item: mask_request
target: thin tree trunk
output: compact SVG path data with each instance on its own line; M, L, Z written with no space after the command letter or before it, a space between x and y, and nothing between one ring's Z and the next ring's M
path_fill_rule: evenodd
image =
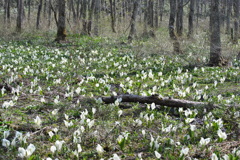
M115 29L116 25L116 7L115 0L109 0L110 4L111 19L111 27L113 32L116 33L116 27Z
M94 12L94 20L95 18L94 24L95 22L94 29L94 34L98 36L99 34L99 27L100 13L100 0L95 0L96 2Z
M130 32L128 38L129 42L132 42L133 39L136 35L136 21L138 10L139 3L138 0L135 0L134 3L133 9L132 16L130 24L131 24Z
M41 12L42 6L42 0L39 1L38 9L37 16L36 29L38 30L39 29L40 21Z
M157 0L155 3L155 7L156 5L155 10L155 26L154 24L155 28L158 28L159 26L159 0Z
M231 27L230 26L230 21L232 6L232 0L227 0L227 8L226 23L226 33L229 34L230 34Z
M177 34L178 36L182 36L183 28L183 0L177 0L177 8L176 23L176 28Z
M159 0L160 8L160 21L163 21L163 16L164 4L164 0Z
M28 22L30 22L31 14L31 0L28 0Z
M239 29L239 0L233 0L233 4L234 16L234 32L233 43L236 44L238 43Z
M51 7L52 3L52 0L49 0L48 5L48 27L52 26L51 25L52 15L52 11Z
M87 0L82 0L81 10L82 22L83 28L81 34L82 35L87 35Z
M212 66L221 66L222 61L221 52L221 47L220 30L220 21L219 4L219 0L211 0L210 9L210 60L209 65Z
M58 19L57 28L58 26L57 31L57 36L55 40L55 41L59 43L60 41L64 41L66 38L66 33L65 18L65 9L66 7L65 0L58 0Z
M175 36L174 27L175 19L176 13L175 15L176 11L175 13L176 9L176 0L170 0L170 10L169 25L169 35L170 37L173 41L173 49L176 54L177 54L181 53L180 44L176 35Z
M193 31L193 24L194 10L195 0L190 0L190 4L189 9L190 9L189 13L188 22L188 32L189 30L188 35L189 38L192 37Z
M91 35L92 26L93 16L95 5L95 1L97 0L92 0L91 7L89 9L89 15L87 27L88 31L88 35Z
M23 5L23 1L21 0L16 1L18 2L17 5L17 24L16 22L17 26L16 24L16 30L17 32L21 32L22 30L22 18L23 14L22 16L23 11L22 13L23 7L22 9Z

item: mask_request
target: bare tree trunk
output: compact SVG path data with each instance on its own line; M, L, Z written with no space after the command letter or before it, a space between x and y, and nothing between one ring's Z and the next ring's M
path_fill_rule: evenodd
M193 31L193 24L194 10L195 0L190 0L190 4L189 9L190 9L189 13L188 22L188 32L189 30L188 35L189 38L192 37Z
M96 2L94 12L94 17L95 21L93 22L95 22L94 29L94 34L98 36L99 34L99 27L100 13L100 0L95 0Z
M222 65L221 48L220 29L220 21L219 4L219 0L211 0L210 9L210 60L209 65L212 66L220 66Z
M226 23L226 33L229 34L230 34L230 29L231 31L230 25L230 21L232 6L232 0L227 0L227 8Z
M183 28L183 0L177 0L177 8L176 23L176 28L177 34L178 36L182 36Z
M92 0L91 7L89 9L89 15L87 27L88 31L88 33L87 31L88 35L91 35L92 26L93 14L95 6L95 1L97 0Z
M164 0L159 0L160 8L160 21L163 21L163 16L164 4Z
M57 31L57 36L55 40L55 41L59 43L60 41L64 41L66 38L66 33L65 18L65 9L66 7L65 0L58 0L58 16Z
M42 0L39 1L38 9L37 16L36 29L38 30L39 29L40 21L41 12L42 6Z
M22 28L22 15L23 17L22 13L23 15L22 9L23 11L23 1L21 0L16 1L18 2L17 5L17 24L16 22L17 26L16 24L16 30L17 32L21 32Z
M135 0L134 3L133 9L132 16L130 24L131 24L130 32L128 37L128 41L131 42L132 42L133 39L136 35L136 21L138 10L139 3L138 0Z
M81 33L81 35L87 35L87 0L82 0L81 10L82 20L83 29Z
M115 34L116 32L116 27L115 29L116 25L116 5L115 0L109 0L110 4L111 16L111 24L112 30Z
M155 26L154 24L155 28L158 28L159 26L159 0L157 0L155 3L155 7L156 5L155 10Z
M199 19L199 0L196 0L196 27L198 27Z
M77 0L77 9L76 13L77 11L76 16L78 20L80 16L80 6L81 0Z
M30 22L31 14L31 0L28 0L28 22Z
M175 15L176 11L175 13L176 9L176 0L170 0L170 10L169 25L169 35L170 37L173 41L173 48L174 52L178 54L181 53L180 44L176 35L175 36L174 27L175 19L176 13Z
M51 7L52 3L52 0L49 0L48 5L48 27L52 26L51 25L52 15L52 11Z
M73 0L70 0L70 5L72 12L73 18L73 20L76 24L77 18L76 11L74 7L74 3Z
M240 5L239 0L233 0L233 4L234 16L234 32L233 43L236 44L238 43L239 29L239 3Z

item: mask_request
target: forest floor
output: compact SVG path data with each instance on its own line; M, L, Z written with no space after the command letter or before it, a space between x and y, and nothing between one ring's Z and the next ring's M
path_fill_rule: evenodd
M240 62L234 54L227 54L228 48L223 49L224 54L229 56L231 67L207 67L209 49L208 44L201 36L191 40L182 40L183 54L177 55L171 53L172 45L160 39L138 40L130 44L123 38L116 39L69 36L67 41L57 45L43 36L22 39L12 41L2 40L0 44L0 136L1 140L0 159L50 159L115 159L119 158L127 160L134 159L167 159L172 160L189 158L196 159L208 159L216 157L227 159L240 159L240 143L239 139L240 131ZM160 97L166 97L196 101L219 105L218 109L205 107L201 108L182 108L181 106L174 108L152 104L128 103L122 103L120 98L112 104L104 104L101 100L102 96L120 95L125 93L147 96L156 95ZM235 45L235 49L239 47Z

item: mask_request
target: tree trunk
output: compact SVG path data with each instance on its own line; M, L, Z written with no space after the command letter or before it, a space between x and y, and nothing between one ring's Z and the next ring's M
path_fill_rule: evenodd
M76 13L77 11L76 16L78 20L80 17L80 6L81 0L77 0L77 8Z
M201 109L206 108L210 109L214 108L219 107L218 105L210 104L206 102L200 102L185 100L178 99L174 99L167 97L160 98L160 97L154 95L150 96L143 96L128 94L123 94L123 95L107 97L102 97L102 101L107 104L112 103L114 103L117 99L121 99L121 102L136 102L144 104L150 104L154 103L157 105L159 105L171 107L175 107L180 108L180 107L185 108L191 108L193 107Z
M22 18L23 14L22 16L23 13L22 9L23 11L23 1L21 0L16 1L18 2L17 5L17 17L16 30L17 32L21 32L22 28Z
M96 2L94 12L95 25L94 26L94 33L97 37L99 34L99 27L100 13L100 0L95 0Z
M176 28L177 34L178 36L182 36L183 28L183 0L177 0L177 8L176 23Z
M155 3L155 7L156 5L155 10L155 14L154 12L155 18L155 26L154 24L155 28L158 28L159 26L159 0L157 0Z
M81 34L82 35L87 35L87 0L82 0L81 10L82 22L83 28Z
M239 0L233 0L233 4L234 16L234 32L233 43L236 44L238 43L239 29Z
M116 5L115 0L108 0L110 1L110 5L111 19L111 27L113 32L116 33L116 27L115 29L116 23Z
M219 4L219 0L211 0L210 9L210 29L210 60L209 65L212 66L220 66L222 65L221 48L220 29L220 21Z
M190 0L190 4L189 9L191 10L189 10L188 25L188 29L189 33L188 31L188 36L189 38L192 37L193 31L193 21L194 17L193 19L194 15L194 10L195 0Z
M227 0L227 7L226 22L226 33L229 34L230 34L231 27L230 26L230 21L232 6L232 0Z
M28 22L30 22L31 14L31 0L28 0Z
M164 0L159 0L160 8L160 21L163 21L163 17L164 5Z
M52 11L51 7L52 3L52 0L49 0L48 7L48 27L52 26L51 25L52 15Z
M133 39L136 35L136 21L138 10L139 3L138 0L135 0L134 3L133 9L132 16L130 24L131 25L130 32L128 38L129 42L132 42Z
M65 4L65 0L58 0L58 15L57 30L57 36L55 40L55 41L59 43L60 41L64 41L66 38L66 33L65 18L65 8L66 8Z
M37 16L36 29L38 30L39 29L40 21L41 12L42 6L42 0L39 1L38 9Z
M76 11L74 7L74 4L73 0L70 0L70 5L72 12L73 17L73 21L76 23L77 22L77 18Z
M92 25L93 18L93 14L95 6L95 1L97 0L92 0L91 7L89 9L89 15L87 27L88 31L87 29L88 33L87 31L88 35L91 35Z
M176 13L175 15L176 11L175 13L176 9L176 0L170 0L170 10L169 25L169 35L170 37L173 41L173 47L174 53L178 54L181 53L180 44L176 35L175 36L174 27L175 19Z

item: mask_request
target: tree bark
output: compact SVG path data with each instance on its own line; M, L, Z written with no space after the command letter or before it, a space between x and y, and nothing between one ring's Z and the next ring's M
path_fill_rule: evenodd
M226 22L226 33L229 34L230 34L231 27L230 26L230 21L232 6L232 0L227 0L227 7Z
M116 27L115 29L116 25L116 5L115 0L109 0L110 4L111 19L111 26L113 33L116 33Z
M94 33L97 37L99 34L99 27L100 13L100 0L94 0L96 1L95 4L96 2L94 12L94 17L95 21L93 22L95 22L94 29Z
M178 36L182 36L183 28L183 0L177 0L177 8L176 23L176 28L177 34Z
M176 0L170 0L170 10L169 25L169 35L170 37L173 41L173 47L174 53L178 54L182 52L180 48L180 44L176 35L174 31L174 27L176 12L175 13L176 9Z
M233 43L236 44L238 43L239 29L239 3L240 5L239 0L233 0L233 4L234 16L234 32Z
M17 32L21 32L22 30L22 24L23 14L22 16L23 12L22 9L23 11L23 1L21 0L16 1L18 2L17 5L17 17L16 30Z
M139 3L138 0L135 0L134 3L133 9L132 16L130 24L131 25L130 32L128 37L128 41L131 42L132 42L133 39L136 35L136 21L138 10Z
M221 47L220 30L220 21L219 4L219 0L211 0L210 9L210 45L210 60L209 65L212 66L221 66L222 64Z
M37 16L36 28L38 31L40 23L40 19L42 7L42 0L39 1L38 9Z
M87 32L89 36L91 35L92 27L93 16L95 5L96 0L92 0L91 7L89 9L89 14L87 26Z
M82 0L81 10L82 22L83 28L81 34L82 35L87 35L87 0Z
M66 38L66 33L65 18L65 10L66 6L65 4L65 0L58 0L58 15L57 30L57 36L55 40L55 41L59 43L60 41L64 41Z
M191 38L193 33L193 24L194 14L194 10L195 0L190 0L190 6L189 7L190 11L189 9L188 23L188 29L189 33L188 31L188 37Z
M133 102L145 104L145 103L150 104L155 103L156 105L160 105L164 106L182 108L190 108L194 107L199 108L206 108L213 107L211 108L218 107L217 105L206 103L208 102L200 102L185 100L177 99L173 99L168 97L162 98L159 97L154 95L150 96L143 96L128 94L124 94L122 95L107 97L102 97L102 101L107 104L112 103L113 103L118 99L120 99L121 102Z

